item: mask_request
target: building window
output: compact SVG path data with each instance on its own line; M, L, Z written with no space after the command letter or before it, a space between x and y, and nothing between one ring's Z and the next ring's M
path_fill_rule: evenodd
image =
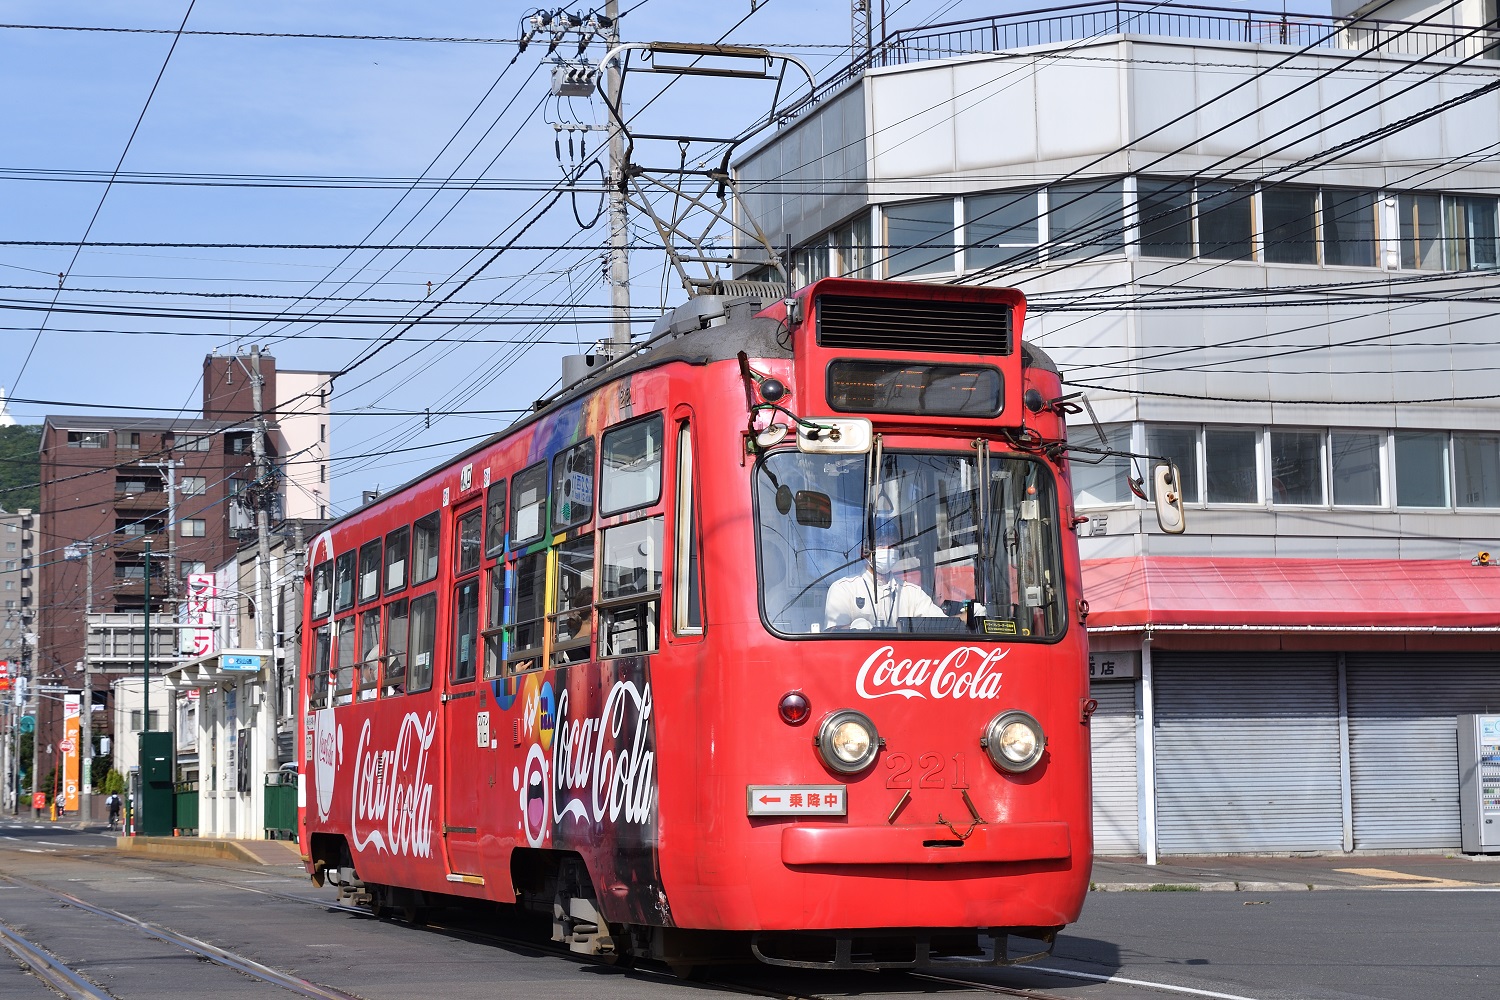
M1118 253L1123 250L1123 185L1118 181L1089 180L1080 182L1054 185L1048 188L1048 230L1049 258L1056 259L1092 258L1103 254Z
M1106 425L1105 430L1106 440L1101 443L1093 432L1081 432L1072 444L1070 468L1076 504L1080 506L1093 506L1128 502L1131 496L1128 483L1131 473L1131 460L1121 455L1100 456L1093 453L1099 451L1130 452L1131 425Z
M1443 196L1446 229L1445 242L1448 253L1448 268L1452 270L1495 269L1500 262L1500 245L1497 246L1496 199L1483 197L1463 197Z
M1317 190L1313 188L1269 186L1262 189L1261 204L1264 260L1269 263L1318 264L1316 229Z
M206 574L206 563L202 561L183 561L180 565L180 572L184 579L191 575Z
M1455 433L1453 439L1457 506L1461 508L1500 508L1500 435Z
M868 278L870 261L870 216L866 214L849 221L830 234L829 240L834 258L833 265L836 274L846 277Z
M67 446L81 448L105 448L108 444L108 431L68 431L67 436Z
M1330 436L1331 470L1333 502L1335 506L1381 506L1384 502L1382 483L1382 446L1383 434L1364 432L1332 431Z
M180 534L185 537L204 537L206 534L206 519L187 518L180 521Z
M1448 489L1448 435L1444 432L1399 432L1395 432L1396 503L1398 507L1416 507L1439 508L1449 506Z
M1438 195L1402 194L1397 198L1400 233L1401 268L1408 269L1437 271L1443 269L1444 261L1440 199Z
M1376 245L1376 196L1374 192L1329 189L1322 191L1322 211L1324 258L1328 266L1372 267L1377 266Z
M887 254L887 275L891 279L950 273L956 269L954 199L949 199L893 204L884 207Z
M175 440L175 444L169 444L168 447L174 447L177 451L205 452L210 450L212 441L211 435L183 437Z
M1304 505L1324 505L1323 464L1323 451L1324 433L1319 431L1273 431L1270 436L1271 501L1277 504Z
M1251 429L1210 428L1205 431L1205 467L1208 503L1252 504L1260 502L1258 456L1260 431Z
M1253 233L1252 192L1249 187L1223 183L1205 183L1197 185L1197 217L1199 256L1208 260L1251 260L1253 253Z
M1139 230L1139 248L1142 255L1183 259L1193 256L1192 215L1192 185L1190 181L1143 178L1137 180L1137 223Z
M185 476L181 482L181 490L184 495L189 496L206 494L207 482L205 477L191 476Z
M964 266L966 270L1000 266L1020 266L1035 262L1040 236L1040 216L1037 191L1010 192L971 196L963 198L964 226Z
M1177 467L1179 478L1178 488L1184 503L1199 503L1199 487L1198 428L1189 426L1148 425L1146 433L1146 451L1152 458L1153 467L1157 458L1165 458Z

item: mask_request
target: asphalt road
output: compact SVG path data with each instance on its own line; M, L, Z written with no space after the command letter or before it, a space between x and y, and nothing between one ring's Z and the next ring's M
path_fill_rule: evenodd
M757 967L708 971L708 983L683 983L650 966L626 973L520 945L498 944L461 931L405 926L331 908L332 892L313 888L294 864L257 870L244 864L121 857L102 834L0 821L0 874L53 887L88 901L182 932L266 965L369 1000L426 1000L563 995L572 1000L698 1000L712 993L909 1000L918 994L952 1000L994 995L985 985L1091 1000L1173 996L1255 1000L1298 998L1408 1000L1413 997L1490 998L1500 995L1500 948L1496 948L1496 892L1455 889L1292 892L1098 892L1091 894L1082 920L1061 937L1054 956L1032 967L964 973L971 986L897 974L798 973ZM0 877L0 924L27 937L119 998L271 995L282 991L226 970ZM0 950L0 996L22 998L55 996Z

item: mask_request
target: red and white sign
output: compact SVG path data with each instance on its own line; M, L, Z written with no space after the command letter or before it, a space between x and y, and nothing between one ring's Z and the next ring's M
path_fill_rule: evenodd
M64 754L69 754L73 752L76 745L72 739L62 739L58 745L59 751Z
M747 790L747 814L753 816L811 816L828 815L841 816L847 814L847 788L842 785L748 785Z
M11 683L9 664L9 660L0 660L0 691L8 691L11 687Z
M193 627L183 630L181 652L193 657L208 655L217 651L216 634L212 627L218 612L218 593L216 575L212 573L189 574L187 581L187 598L185 604L185 624Z

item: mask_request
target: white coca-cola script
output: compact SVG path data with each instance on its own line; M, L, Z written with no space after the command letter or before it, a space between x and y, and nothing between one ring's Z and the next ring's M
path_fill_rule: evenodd
M634 682L622 680L614 684L598 717L571 719L569 691L563 690L558 705L558 721L553 751L554 820L558 823L570 816L579 821L647 823L653 815L655 790L654 751L645 748L652 707L651 685L638 688Z
M871 700L886 697L991 700L1000 694L1002 673L996 668L1009 652L1009 648L989 648L974 646L957 647L941 658L896 658L893 646L887 645L876 649L862 665L857 675L856 690L861 697Z
M394 749L375 749L371 747L371 722L367 719L363 724L356 753L352 809L353 813L352 832L356 848L362 851L368 847L395 855L429 857L431 852L431 808L433 789L428 773L429 753L434 739L436 722L434 714L429 712L424 719L410 712L403 719Z

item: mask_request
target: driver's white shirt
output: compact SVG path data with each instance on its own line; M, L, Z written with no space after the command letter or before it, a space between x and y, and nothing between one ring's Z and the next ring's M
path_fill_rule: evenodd
M895 626L899 618L930 617L947 617L944 611L936 605L921 587L907 582L896 576L885 578L877 585L869 568L861 573L836 580L830 585L825 600L825 628L887 628Z

